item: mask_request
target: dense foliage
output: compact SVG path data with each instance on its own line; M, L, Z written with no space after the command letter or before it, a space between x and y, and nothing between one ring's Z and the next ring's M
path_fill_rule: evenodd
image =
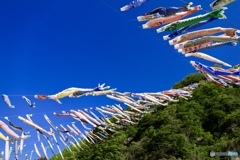
M179 160L214 159L219 159L220 157L211 158L208 153L211 151L219 152L232 151L238 151L240 143L240 88L236 86L232 88L226 88L220 87L213 83L206 81L204 77L200 74L193 74L188 76L182 81L174 85L174 88L180 88L195 82L200 82L199 87L193 91L192 96L189 100L181 99L176 103L170 103L167 107L159 106L153 106L157 108L156 113L147 114L142 118L138 125L134 125L119 131L111 136L104 142L98 142L88 148L84 147L84 150L80 151L75 151L74 155L64 149L64 157L68 160L154 160L164 160L175 159ZM58 157L53 157L52 160L60 159L59 154Z

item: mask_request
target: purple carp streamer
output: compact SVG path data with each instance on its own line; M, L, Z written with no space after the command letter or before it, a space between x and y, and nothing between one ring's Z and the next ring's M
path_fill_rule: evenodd
M190 61L191 65L197 70L203 74L207 79L215 83L220 86L225 87L232 87L228 84L231 84L240 85L240 66L238 65L228 69L224 69L220 67L212 67L204 65L198 62L192 61Z
M126 5L119 9L122 11L125 11L131 9L136 8L147 2L149 0L135 0L130 3Z

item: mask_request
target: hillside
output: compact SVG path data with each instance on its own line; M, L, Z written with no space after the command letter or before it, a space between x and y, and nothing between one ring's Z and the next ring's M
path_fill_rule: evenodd
M75 150L75 154L73 155L65 149L63 153L66 160L123 160L161 160L176 159L180 160L191 159L219 159L220 157L211 158L208 153L211 151L219 152L232 151L237 151L240 147L240 87L236 86L232 88L223 88L218 86L211 82L206 81L204 77L200 74L191 74L180 82L175 84L174 88L182 87L190 84L199 81L199 87L193 91L192 96L189 100L181 99L176 103L170 103L167 107L159 106L151 106L156 108L156 112L150 114L146 114L140 121L138 125L134 125L118 131L118 132L107 138L105 142L98 142L94 145L90 145L89 148L83 146L85 150L79 151ZM61 159L59 157L53 157L52 160Z

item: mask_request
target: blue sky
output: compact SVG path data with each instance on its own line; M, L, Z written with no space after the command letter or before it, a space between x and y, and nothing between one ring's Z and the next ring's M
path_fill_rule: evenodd
M77 99L64 98L61 105L51 100L40 101L32 96L36 94L53 94L70 87L76 87L87 88L96 87L98 83L105 83L113 88L117 88L119 92L155 92L170 89L174 83L179 81L184 78L187 74L196 72L189 62L193 60L201 62L207 65L213 65L213 63L192 57L186 58L168 45L168 41L163 41L162 36L166 35L170 32L165 32L157 34L155 29L149 29L143 30L141 27L143 23L137 22L136 17L157 7L161 6L165 7L186 5L183 1L176 0L172 1L149 1L140 7L129 11L121 12L120 8L131 1L94 0L68 1L64 0L38 1L27 0L23 1L0 1L0 70L2 74L0 86L1 90L1 94L7 94L16 108L14 109L9 108L3 101L0 101L1 110L0 115L0 120L7 123L3 117L8 116L15 125L22 126L26 131L30 131L32 136L24 142L28 145L24 149L23 155L29 154L33 148L33 144L36 143L41 153L43 153L40 146L40 142L37 142L37 135L34 129L18 120L17 115L25 116L28 112L33 114L32 120L48 130L50 126L44 121L43 114L47 114L52 121L57 125L61 123L65 125L73 121L70 117L56 117L52 114L54 111L59 112L63 110L78 109L94 107L116 103L104 96L100 97L84 97ZM222 27L227 27L240 28L240 18L238 12L240 8L240 2L236 1L227 6L229 9L225 11L226 20L218 20L201 28ZM214 56L232 65L238 64L240 59L239 44L235 47L227 46L213 49L205 50L204 53ZM210 10L209 4L213 1L208 2L195 0L193 5L202 5L203 10L193 15L203 14ZM26 95L30 100L36 102L36 108L30 108L27 104L20 96ZM0 151L4 149L4 143L1 139L0 144ZM47 146L46 141L41 137L45 146ZM37 158L37 154L33 153L33 158ZM47 155L52 156L49 150ZM2 129L2 133L6 134Z

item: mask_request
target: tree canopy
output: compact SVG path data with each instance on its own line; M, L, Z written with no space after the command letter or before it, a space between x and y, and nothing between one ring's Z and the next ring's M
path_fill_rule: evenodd
M176 103L170 103L167 107L159 106L152 106L156 108L156 112L147 114L139 121L139 123L118 131L111 136L107 138L105 142L100 141L93 145L88 148L84 146L84 150L78 151L74 150L74 155L66 150L63 153L66 160L72 160L76 159L87 160L170 160L193 160L218 159L221 157L210 157L209 155L210 151L221 152L236 151L240 154L239 148L240 142L240 89L237 85L231 88L226 88L220 87L213 83L208 81L200 74L191 74L180 82L175 84L173 88L178 88L183 87L192 83L199 82L199 87L192 92L192 97L187 100L181 99ZM60 159L59 154L58 157L54 156L52 160Z

